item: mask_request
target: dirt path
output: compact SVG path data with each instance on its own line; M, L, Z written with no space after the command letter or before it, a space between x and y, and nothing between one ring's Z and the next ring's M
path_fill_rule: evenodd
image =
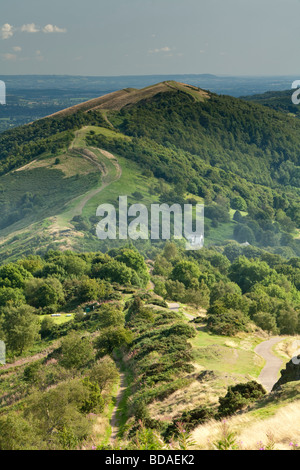
M100 172L103 178L102 183L100 187L90 191L80 201L74 210L74 215L82 215L83 210L86 204L96 195L108 186L113 183L117 181L121 178L122 174L122 169L116 157L112 154L102 149L92 147L90 148L101 152L103 156L110 160L114 166L116 170L116 177L110 181L105 179L109 176L106 166L103 163L99 162L98 158L92 150L83 147L77 146L77 142L80 134L87 129L87 125L81 129L75 132L75 137L69 147L69 151L73 152L79 155L88 160L95 165Z
M278 357L273 353L272 348L277 344L283 341L284 337L274 337L267 341L263 342L256 347L255 353L262 357L266 362L266 364L257 380L264 386L264 387L269 393L279 378L278 375L283 365L283 360Z
M117 439L118 429L118 415L119 405L122 399L124 391L125 391L126 387L126 381L124 373L120 373L120 385L117 396L116 400L116 404L113 411L110 424L111 426L111 435L110 440L112 445L114 444Z
M104 150L98 149L105 157L111 160L116 169L116 176L113 180L109 181L105 181L105 177L108 176L107 168L103 169L103 167L100 163L96 163L97 158L94 153L87 149L76 149L76 153L81 153L81 157L88 159L94 163L95 163L97 167L101 173L104 177L101 186L95 189L90 191L82 198L78 204L73 210L75 215L82 215L83 210L86 205L89 201L91 199L96 195L102 191L107 187L121 178L122 174L122 170L115 156Z
M8 363L4 365L0 365L0 371L8 370L6 371L10 372L8 371L13 368L18 367L29 364L33 362L44 358L48 356L57 346L58 342L55 342L52 346L44 350L44 351L29 357L17 359L16 361L12 363Z
M168 308L173 311L175 312L179 312L180 306L180 304L175 302L171 302L173 303L168 303ZM187 313L184 311L183 313L187 319L192 320L196 319L194 318L196 317L192 315Z

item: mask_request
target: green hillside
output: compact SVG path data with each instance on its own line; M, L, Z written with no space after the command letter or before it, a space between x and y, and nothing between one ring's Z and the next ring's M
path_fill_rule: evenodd
M74 248L81 251L108 248L95 237L96 207L103 202L116 203L119 195L128 194L130 203L142 201L146 206L153 202L182 203L189 201L204 201L206 209L206 244L248 243L289 258L300 254L299 229L300 224L299 187L300 122L294 118L266 107L225 96L219 96L187 85L174 82L165 82L142 90L128 89L84 103L32 124L3 133L0 137L0 205L2 216L0 224L0 259L14 259L21 254L44 253L48 247ZM151 253L151 243L143 245L144 253Z
M242 97L244 100L266 106L277 111L283 112L292 116L299 117L300 109L298 105L293 104L292 99L292 95L296 90L291 89L284 91L276 91L278 92L271 91L260 94L256 94L249 96Z
M233 449L242 448L237 436L243 436L244 448L253 448L253 435L261 435L262 447L287 447L286 439L298 439L298 434L292 435L288 424L272 438L268 430L298 409L298 384L286 386L275 395L265 396L268 388L262 376L271 354L283 365L296 354L292 346L300 333L300 245L299 172L300 120L261 105L225 96L218 96L181 83L167 82L141 90L127 89L64 111L48 118L0 135L0 335L7 346L7 364L0 368L0 449L162 449L219 448L225 445ZM187 252L181 242L99 240L96 236L96 208L103 203L118 204L119 195L127 195L130 203L205 203L205 248ZM283 335L265 355L256 350L278 335ZM224 416L228 421L228 428L221 427ZM276 369L273 384L278 380Z

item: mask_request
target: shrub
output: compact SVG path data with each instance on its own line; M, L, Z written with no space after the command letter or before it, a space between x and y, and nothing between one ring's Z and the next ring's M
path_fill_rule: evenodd
M102 331L101 335L97 339L95 345L98 350L98 356L101 357L112 354L114 350L123 347L128 347L132 343L133 339L133 334L128 330L123 327L119 327L115 328L108 328Z
M219 416L223 417L232 415L238 411L242 409L261 398L266 394L266 392L262 385L254 381L246 383L238 384L234 386L230 386L225 397L220 397L219 402L220 404L218 410Z
M178 422L183 423L185 429L190 431L198 426L203 424L209 420L214 418L214 412L205 407L199 407L192 410L184 411L181 416L173 421L167 428L164 434L165 437L169 438L172 436L178 437Z
M248 330L249 319L243 313L239 311L229 310L225 310L221 309L221 311L215 312L208 316L207 325L208 329L213 333L218 335L229 336L235 336L239 332Z
M165 308L168 308L168 304L164 300L155 298L153 298L151 299L146 303L158 306Z

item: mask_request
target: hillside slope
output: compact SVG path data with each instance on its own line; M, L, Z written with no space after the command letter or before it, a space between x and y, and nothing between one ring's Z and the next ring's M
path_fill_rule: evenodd
M48 117L61 116L66 116L71 115L79 111L87 112L93 110L114 110L119 111L125 107L136 104L143 100L148 100L160 93L167 93L176 90L182 91L194 97L195 100L203 101L205 99L209 99L210 94L194 86L188 85L181 83L170 81L166 81L140 90L132 88L129 88L111 93L106 95L66 109L53 114Z
M226 96L219 96L185 84L174 82L164 82L141 90L129 89L116 92L68 109L27 126L0 134L0 206L2 213L0 228L1 245L0 252L1 259L46 249L53 243L57 244L62 233L69 235L59 246L84 250L100 247L95 232L97 206L103 202L115 203L119 195L127 193L131 202L140 202L142 197L143 203L162 202L183 204L187 201L206 202L206 243L211 244L225 244L232 240L257 246L290 258L300 253L299 233L300 221L300 122L294 118L262 106ZM117 164L121 175L119 181L114 181ZM104 171L100 183L100 165ZM108 160L106 151L115 157ZM108 188L104 178L110 181Z

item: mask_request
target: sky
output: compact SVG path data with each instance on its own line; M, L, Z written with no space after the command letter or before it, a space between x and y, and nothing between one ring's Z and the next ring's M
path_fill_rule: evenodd
M300 63L298 51L298 40L300 36L300 0L66 0L2 0L0 7L0 75L28 74L104 76L121 75L187 74L246 75L300 75Z

